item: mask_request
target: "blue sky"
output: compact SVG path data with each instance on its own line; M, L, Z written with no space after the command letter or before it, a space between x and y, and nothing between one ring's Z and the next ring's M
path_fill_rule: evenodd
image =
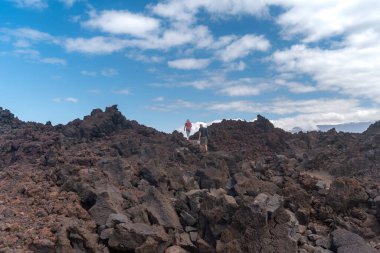
M0 106L9 109L22 120L44 122L50 120L53 124L64 123L89 114L91 110L117 104L121 112L128 118L163 131L171 132L181 126L188 117L194 122L210 122L224 118L254 120L259 113L273 121L275 125L288 130L298 126L306 130L316 129L316 125L337 124L351 122L374 121L380 119L380 15L380 0L326 1L276 0L167 0L160 1L94 0L5 0L0 2Z

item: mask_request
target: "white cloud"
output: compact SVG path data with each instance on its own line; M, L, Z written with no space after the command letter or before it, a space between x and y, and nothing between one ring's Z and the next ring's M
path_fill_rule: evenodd
M366 47L358 48L357 40L351 46L352 41L346 40L345 47L334 49L309 48L304 45L296 45L287 50L275 52L272 57L273 62L275 63L279 72L284 73L289 73L295 75L309 75L315 82L315 89L342 93L353 97L362 98L368 98L375 102L380 103L380 70L380 44L376 43ZM359 45L363 45L364 37L362 37Z
M4 34L5 36L12 37L18 40L16 42L22 43L21 42L25 44L26 43L39 42L46 42L58 44L61 42L58 39L51 35L47 33L39 31L34 29L28 28L9 29L7 28L0 28L0 33Z
M146 108L150 110L164 112L169 112L178 110L189 109L196 109L201 107L202 105L198 103L195 103L187 101L180 99L178 99L173 102L167 103L166 104L162 103L157 104L152 106L147 106ZM164 102L162 101L157 101L160 102Z
M350 111L354 108L359 108L359 101L352 99L321 99L299 100L276 99L267 103L261 103L253 102L246 100L218 103L212 103L208 108L211 110L222 111L234 111L238 112L259 113L270 113L280 115L287 115L297 113L309 114L316 113L323 113L346 112Z
M116 38L108 37L104 37L98 36L100 37L94 37L89 39L83 38L75 38L65 39L64 46L68 52L79 52L91 54L110 54L114 52L119 51L126 47L128 45L128 41Z
M29 59L36 59L40 58L40 52L36 50L30 49L18 49L13 51L16 55L20 56L24 56Z
M46 41L53 40L54 38L54 37L47 33L39 31L34 29L26 28L20 28L13 31L13 34L18 37L21 37L32 40L37 40L41 41L46 40Z
M80 73L84 76L96 77L97 76L97 72L96 71L92 71L82 70Z
M156 83L152 84L152 86L159 87L192 87L199 90L208 89L216 89L221 87L225 87L225 82L230 82L223 76L218 76L210 75L212 76L207 76L201 79L194 79L187 81L178 81L177 78L173 79L169 78L166 83Z
M184 59L179 59L171 61L168 62L168 66L172 68L187 70L201 69L205 68L210 64L210 60L208 59L199 59L191 58L188 58Z
M218 38L212 43L211 48L214 49L219 49L224 48L229 45L233 42L238 39L238 36L234 35L226 35Z
M144 37L153 32L157 31L160 25L158 20L153 18L147 17L139 14L135 14L128 11L122 11L110 10L108 11L103 11L100 15L96 15L86 22L82 23L85 27L96 29L109 33L116 34L126 34L138 37Z
M153 101L158 102L162 102L166 99L162 96L160 96L155 98L154 97Z
M102 74L100 75L107 77L111 77L119 74L119 73L116 69L110 68L104 68L106 69L102 69L100 73Z
M14 55L23 57L24 59L36 62L58 65L66 65L67 63L65 59L54 57L42 57L39 51L31 48L34 43L41 42L52 44L60 44L60 40L49 34L34 29L28 28L20 28L16 29L0 28L0 33L4 34L11 42L13 37L14 41L13 45L16 49L13 51Z
M160 16L186 22L192 22L193 20L193 16L195 15L194 10L189 10L185 9L185 1L180 2L178 1L168 1L164 3L160 3L155 6L152 7L153 12Z
M74 52L74 51L83 53L94 54L110 54L124 49L128 47L141 49L145 50L150 49L162 49L167 50L173 47L179 47L187 44L191 45L192 44L199 48L206 47L213 41L211 36L207 28L202 26L191 28L183 28L183 30L173 30L169 29L164 31L162 35L158 36L150 36L145 38L129 39L114 37L106 37L100 36L89 38L71 38L67 39L62 43L67 51Z
M87 91L90 93L95 94L100 94L101 92L101 90L95 89L91 89Z
M72 97L60 98L62 97L58 97L56 98L55 99L54 97L53 102L58 103L66 102L69 103L78 103L79 101L79 99Z
M304 42L311 42L337 35L342 35L360 30L364 27L375 27L380 28L380 15L377 14L380 7L380 2L376 0L369 0L365 1L359 0L342 1L340 0L318 1L308 1L308 2L296 0L266 0L267 4L278 5L285 8L285 12L277 19L277 23L283 27L283 35L288 36L299 35L304 36Z
M152 47L164 48L173 46L177 46L192 42L194 37L194 34L190 32L188 33L186 29L180 30L169 29L164 32L162 36L157 42L152 45Z
M243 58L250 54L251 52L256 51L267 51L270 46L270 42L263 36L258 36L249 34L242 37L234 41L225 48L221 49L217 54L222 60L226 62L235 60L239 58Z
M135 50L131 52L128 52L125 56L136 61L138 61L146 63L158 63L163 62L165 58L161 56L157 56L155 55L151 56L149 55L145 55L142 53L135 52Z
M279 73L295 77L293 79L288 77L287 86L291 92L299 93L303 92L324 91L342 94L369 102L380 103L380 57L380 17L377 12L380 7L380 2L375 0L364 1L354 0L347 2L338 0L324 1L312 1L306 2L294 0L267 0L268 4L284 7L284 12L277 18L277 22L283 29L283 35L288 38L297 39L301 38L305 44L292 45L289 49L275 51L272 57ZM311 79L312 85L300 84L291 80L297 80L306 76ZM324 43L320 47L306 43L315 42L320 42L322 39Z
M108 29L112 36L98 36L86 38L85 37L69 38L59 38L44 32L29 28L10 29L6 28L0 28L0 39L6 42L10 42L14 39L14 45L21 47L31 47L33 43L48 43L60 45L70 52L77 52L91 54L109 54L120 51L128 47L131 48L162 50L167 50L176 47L188 45L189 47L194 46L199 49L204 48L210 48L214 41L213 37L207 26L197 25L188 26L181 24L171 24L164 29L160 29L160 27L152 26L152 29L142 29L138 26L133 25L131 28L136 29L136 31L131 30L130 33L135 36L129 38L117 33L117 25L114 26L116 30L112 33L114 24L112 18L102 26L101 20L102 15L90 14L93 18L82 24L96 28L96 23L100 28ZM145 58L139 58L143 61L162 62L164 57L156 56ZM137 21L141 15L129 13L132 19L136 17ZM141 16L141 20L142 24L146 17ZM123 29L127 29L124 25L120 25ZM118 19L114 22L118 25Z
M157 35L151 36L141 39L130 40L130 45L142 49L162 49L166 50L171 48L176 47L187 45L193 45L197 48L207 48L211 46L213 42L213 38L209 30L206 26L198 25L200 26L189 26L180 25L172 27L163 30L161 34Z
M255 113L260 111L260 105L258 104L253 103L249 101L232 101L234 102L218 103L214 103L207 107L210 110L219 111L226 112L224 111L229 111L246 112Z
M320 99L300 100L278 99L280 98L263 103L255 102L247 100L241 100L226 102L215 102L195 103L183 100L176 100L176 101L163 104L163 103L156 105L156 109L159 108L163 111L180 110L185 108L190 109L198 109L203 108L203 109L221 112L235 112L258 113L262 114L269 113L277 115L310 114L347 114L355 111L362 112L370 111L372 108L366 108L361 106L358 100L354 99Z
M79 101L77 98L72 97L68 97L63 100L67 101L65 102L76 103Z
M296 127L299 127L304 130L318 130L318 125L330 125L341 124L351 122L363 122L374 121L380 118L380 110L376 108L355 108L351 110L346 112L332 112L324 113L302 114L292 117L286 117L275 120L273 122L276 127L280 127L286 130L291 130Z
M75 16L70 16L69 19L69 21L73 23L77 23L82 19L81 15L73 15Z
M59 58L41 58L39 61L43 63L51 64L56 65L65 65L67 64L66 60Z
M375 26L379 29L380 17L377 12L380 7L380 2L376 0L371 0L364 2L361 0L353 0L349 2L345 2L340 0L322 1L310 1L308 2L296 0L269 0L263 1L241 0L222 0L218 1L210 0L167 0L151 7L153 12L163 17L168 18L184 23L194 23L196 20L196 15L201 11L205 11L212 15L223 15L221 16L232 15L237 16L242 15L267 16L269 6L277 6L283 8L282 14L274 19L283 29L284 36L303 35L306 42L315 41L337 35L342 35L348 32L360 30L362 27Z
M75 3L76 2L79 0L58 0L61 2L67 7L72 7Z
M129 89L122 89L120 90L113 90L112 93L120 95L130 95L131 93Z
M240 85L238 86L232 86L221 89L218 93L225 94L229 96L255 96L260 94L262 90L261 91L260 87L254 86L244 85Z
M271 101L260 103L247 100L241 100L226 102L212 102L194 103L190 101L178 100L166 103L161 102L152 106L147 107L147 109L164 112L168 112L183 111L184 109L193 110L203 110L214 111L222 113L230 112L240 112L254 114L270 114L277 119L271 121L277 126L286 130L290 130L297 126L305 130L318 130L317 125L323 125L340 124L350 122L376 121L380 116L380 109L376 107L370 107L362 106L358 100L354 99L312 99L296 100L282 99L278 98Z
M343 124L349 122L365 122L372 121L380 117L380 110L376 109L364 109L360 111L352 111L344 113L329 113L307 114L302 114L292 117L287 117L281 118L274 120L270 120L275 126L281 128L285 130L291 131L293 128L298 127L305 131L315 130L319 130L317 126L320 125L326 125ZM194 122L191 134L196 133L199 129L199 125L202 124L208 126L212 125L214 123L220 123L222 120L215 120L207 123L203 122ZM185 133L183 130L183 126L179 126L176 130L184 134L185 137ZM234 120L242 120L240 119L231 119ZM255 121L255 119L250 121L251 122Z
M240 62L232 63L227 63L226 66L225 71L229 72L240 71L244 71L246 68L246 64L242 61L238 61Z
M9 43L10 41L10 40L9 36L2 34L4 33L4 29L0 29L0 41L5 43Z
M14 47L23 48L27 48L31 46L30 42L29 42L26 40L17 40L13 45Z
M47 7L48 7L46 1L42 0L9 0L12 2L18 7L21 8L28 8L43 9Z
M46 57L41 57L41 55L39 51L31 49L25 48L27 49L17 49L13 51L14 55L22 58L29 61L33 62L37 62L49 64L58 65L66 65L67 63L65 59L50 57L44 58Z
M164 104L160 104L159 108L163 108L166 110L182 109L186 108L191 109L198 109L203 108L203 109L221 112L235 112L258 113L262 114L267 113L278 115L307 114L324 114L322 113L331 114L335 113L342 114L346 114L355 111L368 111L371 109L361 107L359 101L354 99L322 99L298 100L278 99L280 98L263 103L255 102L247 100L241 100L226 102L215 102L195 103L183 100L176 100L176 101Z
M261 16L266 14L267 9L264 1L240 0L217 0L219 1L211 0L167 0L152 7L154 13L163 17L169 18L171 19L190 23L195 21L195 17L198 12L202 10L206 11L214 16L221 15L219 16L234 15L243 15L245 14Z
M316 88L312 86L308 85L301 84L301 83L294 82L290 82L286 84L286 85L291 92L296 93L308 93L316 91Z
M119 74L119 73L116 69L110 68L105 68L98 72L96 71L81 70L81 74L85 76L95 77L99 75L107 77L111 77Z
M249 101L235 101L224 103L211 103L203 107L220 112L232 111L241 112L261 114L272 113L270 114L279 115L273 122L276 126L286 130L290 130L297 126L305 130L318 130L317 125L334 124L339 124L351 122L376 121L380 116L380 109L373 107L365 107L361 106L358 100L352 99L323 99L301 100L289 100L277 99L273 101L265 103L257 103Z
M220 103L213 103L203 104L201 108L204 108L220 112L233 111L260 114L270 113L278 116L276 120L272 120L275 126L289 131L295 127L299 127L304 130L318 130L317 125L324 125L341 124L349 122L367 122L380 118L380 109L376 107L362 107L356 99L323 99L301 100L295 101L278 99L271 102L263 103L257 103L249 101L236 101Z
M254 96L258 95L275 87L273 83L269 82L259 78L247 78L227 79L224 73L218 72L210 73L202 79L197 80L185 81L180 82L176 81L172 83L164 84L164 86L169 87L192 87L198 90L210 89L215 91L217 94L221 94L229 96Z
M372 47L377 46L380 38L380 34L379 30L374 30L374 28L368 28L358 32L357 32L346 37L345 42L344 40L343 46L346 46L355 48L360 49L364 49Z
M265 112L269 112L282 115L294 113L304 113L308 114L315 113L323 113L346 112L352 110L352 108L359 108L359 101L354 99L330 99L320 98L318 99L300 100L296 100L278 99L271 102L271 105L264 105L269 108ZM262 109L265 110L265 108Z
M308 93L317 91L317 90L314 86L297 82L284 80L285 79L276 79L275 82L277 85L286 87L290 92L295 93Z

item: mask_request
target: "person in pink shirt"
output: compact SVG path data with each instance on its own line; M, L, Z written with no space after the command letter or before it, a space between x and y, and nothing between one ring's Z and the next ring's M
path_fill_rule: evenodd
M188 118L187 121L185 123L184 127L184 131L186 131L187 140L189 140L190 132L191 132L192 124Z

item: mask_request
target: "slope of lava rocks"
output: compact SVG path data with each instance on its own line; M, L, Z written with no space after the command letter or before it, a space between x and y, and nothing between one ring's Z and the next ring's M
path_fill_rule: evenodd
M377 181L379 165L378 122L362 134L347 134L334 131L291 134L276 128L265 117L259 116L255 122L225 121L209 126L210 140L210 151L206 153L179 133L166 134L126 119L114 105L104 110L96 109L82 120L77 119L65 125L40 124L20 121L7 110L0 110L0 252L23 252L106 253L135 252L144 253L165 252L170 253L221 252L321 252L325 253L376 252L380 242L380 186Z
M235 154L241 153L240 154L245 157L257 158L264 155L270 155L274 153L283 153L288 149L287 140L291 139L291 134L273 126L270 121L259 115L258 115L257 120L253 122L249 122L238 120L224 120L219 124L213 124L207 128L210 136L210 146L211 150L222 150L228 152L232 152Z

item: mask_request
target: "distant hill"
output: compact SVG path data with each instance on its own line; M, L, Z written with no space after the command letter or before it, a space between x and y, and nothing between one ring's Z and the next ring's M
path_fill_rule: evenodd
M335 128L337 132L343 132L360 133L364 132L373 122L359 122L355 123L348 123L332 125L317 125L318 128L322 131L327 131L333 128Z

